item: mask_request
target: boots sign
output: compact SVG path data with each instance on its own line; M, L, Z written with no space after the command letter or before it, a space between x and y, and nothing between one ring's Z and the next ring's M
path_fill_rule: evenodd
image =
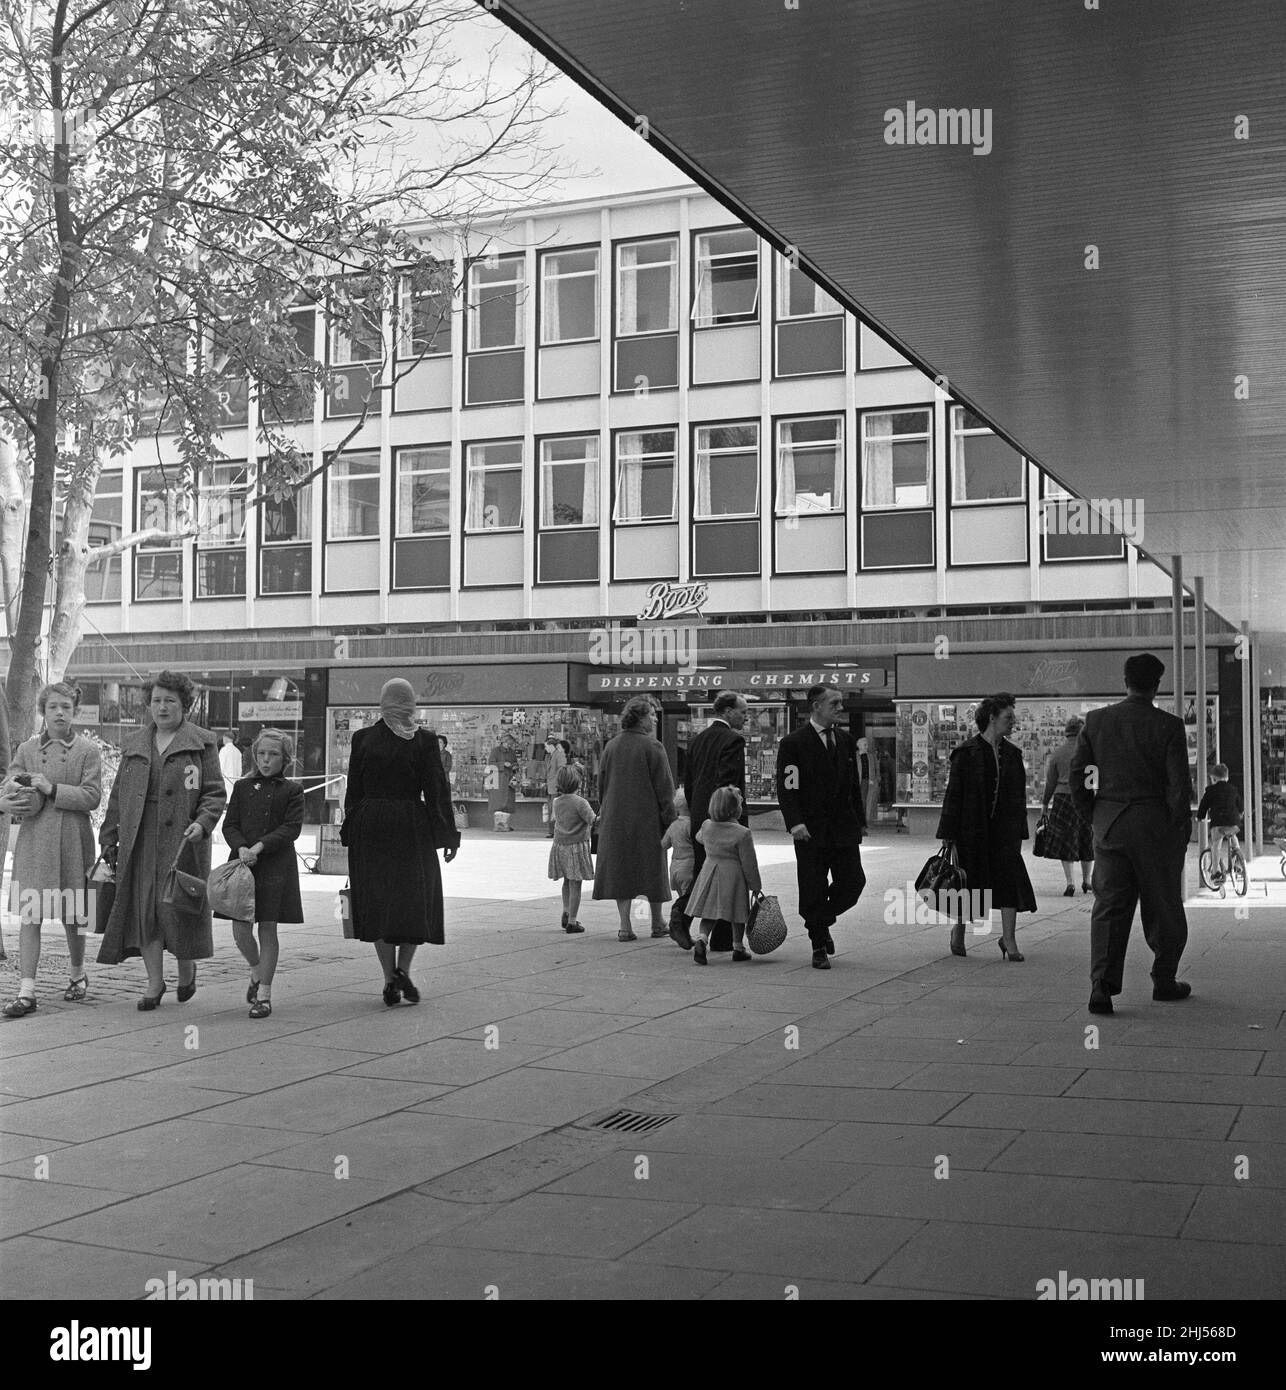
M638 622L658 622L680 617L702 618L702 606L708 601L708 585L701 583L679 584L667 582L657 582L649 591L643 608L638 615Z

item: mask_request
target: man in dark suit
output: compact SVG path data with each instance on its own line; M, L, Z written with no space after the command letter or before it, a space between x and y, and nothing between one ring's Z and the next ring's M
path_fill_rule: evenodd
M1147 653L1130 657L1125 664L1126 701L1088 713L1069 767L1072 801L1094 828L1094 904L1091 922L1091 1013L1113 1014L1112 996L1121 992L1125 957L1136 904L1141 904L1142 931L1154 957L1152 972L1154 1001L1187 999L1192 987L1175 979L1188 936L1182 893L1182 872L1191 830L1192 790L1184 725L1179 718L1156 708L1153 703L1165 666L1157 657Z
M799 891L799 908L813 948L812 967L827 970L835 947L829 930L840 916L856 904L866 883L860 855L860 843L867 826L854 744L847 732L835 727L843 712L843 696L831 686L817 684L807 692L811 713L809 722L783 739L778 747L776 784L779 804L794 843Z
M715 698L711 721L691 742L688 749L683 782L684 793L688 803L694 854L694 873L699 874L705 859L704 846L697 840L697 833L706 820L711 796L720 786L733 786L742 794L743 808L739 823L746 825L749 819L745 810L745 740L741 732L748 712L748 702L736 692L724 691ZM725 951L732 948L732 923L720 920L715 923L709 942L710 950ZM685 916L680 920L672 919L669 935L685 949L692 949L693 945L688 928L691 920Z

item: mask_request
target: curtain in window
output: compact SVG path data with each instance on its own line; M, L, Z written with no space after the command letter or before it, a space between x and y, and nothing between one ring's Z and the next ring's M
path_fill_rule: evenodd
M466 525L470 530L482 529L484 525L485 483L485 468L472 463L469 468L468 483L468 495Z
M711 515L711 459L708 455L698 454L696 476L697 498L697 515L702 518Z
M710 325L714 319L714 272L710 263L706 260L700 266L697 302L697 326Z
M618 519L622 521L632 521L640 519L642 508L643 461L638 458L623 458L620 462L618 477Z
M968 487L968 477L966 461L966 437L962 434L957 434L955 441L956 448L955 463L955 501L962 502L969 500Z
M637 274L638 246L626 246L621 248L620 259L619 291L620 297L620 332L632 334L638 331L638 278Z
M562 341L561 314L560 281L557 277L558 258L551 256L545 267L545 301L544 310L543 341L552 343Z
M893 439L867 440L865 447L866 476L865 481L865 503L869 506L893 505L895 498L893 468Z
M844 509L844 451L837 441L833 459L834 472L833 479L832 506L837 512Z
M584 466L582 505L582 523L587 526L597 526L599 522L599 460L596 444L587 456Z
M788 441L780 451L778 490L781 509L792 515L797 512L796 474L793 448Z

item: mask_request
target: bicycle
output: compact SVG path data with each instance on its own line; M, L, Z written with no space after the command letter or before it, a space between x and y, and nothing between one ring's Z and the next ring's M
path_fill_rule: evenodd
M1283 878L1286 878L1286 838L1276 838L1275 842L1281 852L1279 863L1279 869Z
M1221 898L1225 897L1228 882L1230 878L1235 892L1240 898L1248 894L1248 875L1244 858L1241 851L1238 837L1234 834L1226 839L1226 856L1221 856L1219 864L1215 865L1210 847L1202 851L1199 861L1200 876L1203 886L1213 891L1218 891ZM1286 864L1286 849L1282 859Z

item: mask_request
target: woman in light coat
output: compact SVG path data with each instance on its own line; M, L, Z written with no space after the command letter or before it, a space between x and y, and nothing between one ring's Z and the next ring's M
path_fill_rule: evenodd
M84 927L87 921L86 878L94 863L94 841L89 817L101 801L101 761L97 747L71 727L81 700L79 687L61 681L43 687L36 704L44 719L44 730L18 747L9 775L11 788L17 775L29 780L26 788L0 798L0 811L23 813L14 856L11 889L12 908L20 920L20 984L18 996L2 1010L5 1018L21 1018L37 1011L36 978L41 950L41 921L57 912L65 929L70 966L64 1001L77 1003L86 997L88 980L84 968Z
M674 817L674 785L666 753L654 736L656 712L647 696L636 696L626 704L619 733L604 748L599 777L600 798L599 854L594 883L594 900L616 899L619 918L618 940L635 941L630 919L632 899L645 896L650 902L653 937L667 937L668 931L662 922L662 909L670 896L662 837Z
M137 1005L142 1012L155 1009L165 991L163 951L169 950L179 962L177 999L184 1003L195 994L196 961L213 956L212 915L208 900L197 915L181 912L162 900L168 873L185 844L191 847L179 867L208 880L210 869L210 839L227 801L214 735L186 718L195 698L195 686L185 674L163 671L145 687L152 722L124 740L119 771L111 791L99 842L106 857L116 860L116 895L97 961L113 965L130 956L141 955L147 970L149 988Z

